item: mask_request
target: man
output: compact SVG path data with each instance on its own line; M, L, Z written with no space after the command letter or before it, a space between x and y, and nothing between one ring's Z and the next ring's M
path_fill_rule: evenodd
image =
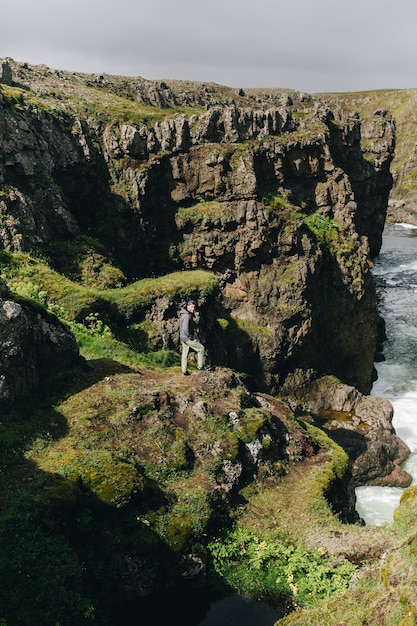
M186 308L181 308L180 315L180 322L179 333L182 346L182 353L181 366L183 375L188 375L188 356L190 348L197 353L197 364L198 370L204 370L204 360L205 348L196 338L195 334L196 322L195 316L196 306L196 302L190 299L187 303Z

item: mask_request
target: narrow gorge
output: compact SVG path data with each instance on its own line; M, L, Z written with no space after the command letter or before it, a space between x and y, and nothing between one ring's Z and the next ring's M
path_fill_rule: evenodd
M396 149L396 121L384 106L362 115L329 98L279 90L238 90L211 84L78 74L3 59L0 64L0 336L0 400L6 444L3 451L2 576L11 581L0 594L0 616L7 626L25 624L34 610L36 624L90 624L115 624L127 605L137 611L147 599L175 588L221 587L283 607L290 624L299 611L346 589L356 568L372 567L395 543L398 534L362 528L355 507L354 486L376 484L408 487L412 478L400 467L409 452L392 427L392 406L387 400L370 395L384 336L371 269L380 250L393 178L390 170ZM189 296L199 301L202 341L207 347L213 370L181 378L177 321L180 307ZM273 551L282 554L275 587L256 580L256 568L269 570ZM254 552L250 582L241 582L247 562L227 568L224 561L241 551ZM23 576L30 579L33 591L21 602ZM317 580L300 565L304 558L315 567ZM39 548L30 547L34 527ZM36 574L47 570L44 583Z

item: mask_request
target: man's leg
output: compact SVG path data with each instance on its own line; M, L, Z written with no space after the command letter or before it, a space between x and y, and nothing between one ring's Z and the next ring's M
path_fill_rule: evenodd
M197 353L197 359L198 363L197 365L198 369L203 369L204 365L204 361L205 349L203 345L199 341L195 340L191 340L187 342L187 346L192 349Z
M182 373L185 374L187 373L187 364L189 351L189 347L186 343L182 343L182 352L181 363Z

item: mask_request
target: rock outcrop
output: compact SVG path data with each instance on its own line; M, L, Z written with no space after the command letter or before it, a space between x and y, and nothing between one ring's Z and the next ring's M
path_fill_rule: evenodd
M48 313L41 307L36 307L33 302L16 301L10 293L4 281L0 279L0 408L9 408L15 400L28 394L41 384L46 382L52 373L56 374L76 364L79 358L78 348L72 333L54 316Z
M393 407L389 400L374 396L365 396L353 387L343 384L331 377L324 377L298 389L290 400L291 406L298 412L307 411L313 415L319 426L347 452L352 464L352 475L356 486L369 485L408 487L412 481L412 476L399 466L411 454L407 445L398 438L392 425Z

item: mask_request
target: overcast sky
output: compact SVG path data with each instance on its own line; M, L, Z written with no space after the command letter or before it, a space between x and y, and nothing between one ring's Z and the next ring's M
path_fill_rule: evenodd
M3 0L1 8L0 55L31 64L44 64L52 68L81 72L139 76L153 80L172 79L214 82L232 87L268 87L289 88L312 93L356 91L392 88L417 88L417 0L252 0L72 0L66 3L55 0Z

